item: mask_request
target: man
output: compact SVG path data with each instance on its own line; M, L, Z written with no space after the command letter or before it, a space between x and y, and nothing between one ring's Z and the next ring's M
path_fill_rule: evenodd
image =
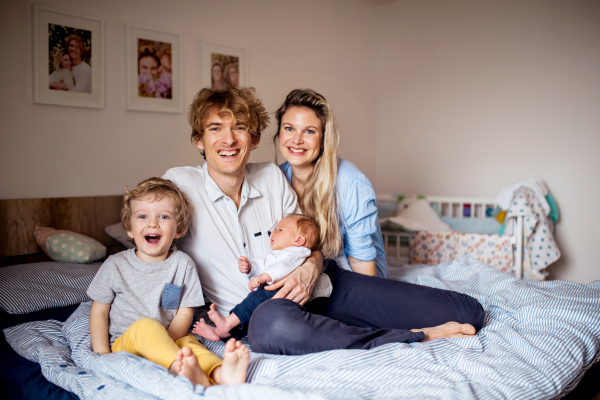
M91 67L82 59L85 57L86 51L83 41L77 34L72 34L66 39L67 49L72 60L72 71L75 82L75 86L68 90L74 92L91 93Z
M175 168L169 170L163 177L174 182L187 195L195 211L189 233L176 245L196 262L203 290L207 298L218 306L218 312L225 315L248 294L248 277L238 271L238 260L241 255L250 258L264 258L270 250L270 233L279 221L288 214L299 212L296 195L277 166L271 163L248 164L251 150L257 147L262 132L266 127L269 119L263 106L251 88L241 89L230 86L225 91L202 90L197 94L191 106L189 121L192 126L192 142L206 158L204 166ZM274 298L287 298L303 305L308 300L322 267L322 258L320 250L312 253L305 263L286 278L270 287L281 288Z

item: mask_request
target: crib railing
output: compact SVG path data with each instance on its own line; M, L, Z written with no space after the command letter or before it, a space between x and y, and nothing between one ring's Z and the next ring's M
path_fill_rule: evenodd
M425 196L433 209L441 216L448 216L462 218L484 218L489 215L496 205L494 199L482 198L458 197L436 196ZM384 248L388 261L394 262L398 264L408 264L409 254L408 240L411 234L404 232L396 232L382 231L384 244ZM513 250L513 266L515 277L522 278L523 270L523 217L517 217L516 228L510 240ZM392 195L377 195L378 199L390 200L396 197ZM402 244L402 238L404 238L406 244Z

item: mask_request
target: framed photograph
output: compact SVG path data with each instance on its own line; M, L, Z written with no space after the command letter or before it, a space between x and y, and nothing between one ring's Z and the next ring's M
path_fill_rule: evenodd
M34 102L39 103L81 107L104 108L105 104L104 83L104 21L101 19L36 5L34 9Z
M239 87L247 86L246 78L246 49L205 41L202 44L202 81L204 86L214 90L224 88L227 82Z
M180 37L178 33L157 29L127 24L126 28L127 86L127 108L131 110L182 113L183 109L182 76L181 69Z

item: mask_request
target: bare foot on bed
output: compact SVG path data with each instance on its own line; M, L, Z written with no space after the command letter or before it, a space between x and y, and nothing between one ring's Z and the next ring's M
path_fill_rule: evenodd
M247 370L249 364L250 356L248 348L241 343L241 342L231 338L226 344L222 367L217 369L213 375L213 380L218 384L231 385L245 383Z
M215 304L211 304L208 316L212 322L216 325L216 330L221 338L225 338L230 337L229 331L240 324L240 320L235 314L231 313L229 316L225 317L218 313L217 309Z
M194 327L191 332L212 341L219 341L221 338L216 328L207 324L202 317L199 321L194 324Z
M182 375L189 379L193 384L200 384L204 386L211 386L210 382L206 374L200 367L197 358L189 347L185 346L178 351L175 360L171 366L170 369L179 375Z
M213 327L207 324L204 319L200 319L194 326L192 332L213 341L216 341L230 337L229 331L240 324L240 320L236 315L232 313L228 317L224 317L218 313L215 304L211 304L208 312L208 316L212 322L217 326Z
M461 324L457 322L449 322L435 327L419 329L414 329L410 331L417 332L421 331L425 334L425 338L421 342L429 341L441 338L458 338L471 337L476 334L476 330L472 325L468 324Z

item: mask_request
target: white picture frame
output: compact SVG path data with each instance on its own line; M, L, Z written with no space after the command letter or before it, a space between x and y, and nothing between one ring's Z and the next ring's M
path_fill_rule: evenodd
M126 33L126 106L127 110L158 112L177 113L183 112L183 96L181 50L181 37L179 33L171 31L132 24L127 23L125 27ZM165 59L168 50L170 54L171 71L162 68L166 68L167 63ZM152 70L156 58L150 55L155 51L158 62L156 73ZM165 72L170 72L170 78ZM167 86L170 80L171 88Z
M104 20L100 18L79 14L42 6L34 5L33 10L33 54L34 94L33 99L35 103L77 107L98 108L105 108L105 77L104 66L105 60L104 37ZM74 50L70 51L68 41L74 45ZM55 55L58 60L58 67L55 61Z
M224 44L217 43L210 41L201 41L201 58L202 72L201 81L204 87L215 89L221 89L229 79L228 72L231 76L233 69L237 66L238 78L237 82L232 82L235 86L244 87L248 85L247 75L246 50L240 47ZM222 80L220 85L214 83L212 76L213 68L219 68L214 65L220 63L221 67Z

